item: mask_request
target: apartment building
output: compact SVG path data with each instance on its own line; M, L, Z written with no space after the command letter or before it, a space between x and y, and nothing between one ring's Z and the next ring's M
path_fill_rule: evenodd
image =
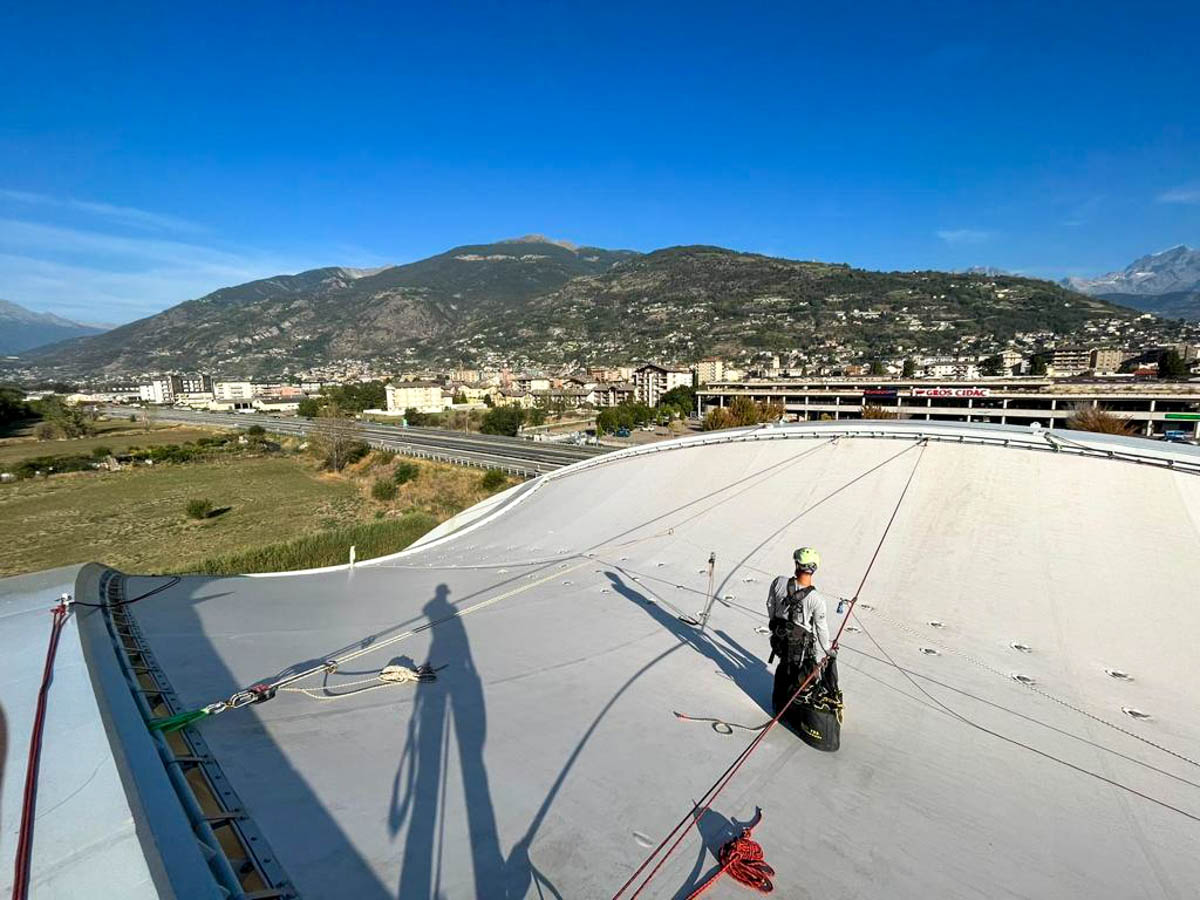
M653 364L647 364L635 369L633 376L633 383L636 401L651 406L657 406L662 395L679 386L691 386L693 381L691 369L669 368Z
M440 384L432 381L404 381L386 385L387 408L389 412L402 415L405 411L411 408L423 413L442 412L449 404L450 398L446 397Z

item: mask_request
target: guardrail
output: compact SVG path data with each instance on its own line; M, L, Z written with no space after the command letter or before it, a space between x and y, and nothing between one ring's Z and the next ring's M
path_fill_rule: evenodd
M360 423L360 435L363 442L378 449L392 450L416 457L487 469L494 468L510 474L535 477L596 456L598 450L519 440L497 436L453 433L422 429L412 430L374 423ZM303 419L284 419L268 416L203 412L191 410L162 409L154 411L153 417L161 421L226 427L241 430L257 425L273 433L309 438L320 426L320 422ZM108 409L112 415L124 414L124 410Z

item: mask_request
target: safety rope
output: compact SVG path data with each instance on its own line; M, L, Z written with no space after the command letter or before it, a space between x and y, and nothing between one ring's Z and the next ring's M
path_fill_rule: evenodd
M714 717L705 717L693 716L676 711L672 711L675 717L682 721L705 723L710 723L713 730L720 734L729 735L736 729L754 732L759 731L767 727L771 720L769 719L755 726L751 726L727 721Z
M1092 778L1178 814L1200 824L1200 816L1145 793L1131 786L1088 769L1026 743L998 732L978 723L949 706L920 685L913 676L894 659L864 625L862 630L891 666L903 675L910 684L938 708L960 722L976 730Z
M854 595L850 601L850 607L831 644L831 654L817 663L775 715L734 760L721 776L704 792L688 814L683 817L619 888L613 896L613 900L620 898L657 857L657 862L630 896L636 899L656 875L687 834L689 821L698 822L745 763L792 705L819 676L827 662L836 652L842 633L875 564L911 486L923 456L927 442L923 440L919 442L921 449Z
M208 717L272 699L279 691L305 679L320 674L332 674L342 666L366 655L377 652L444 623L484 609L592 563L591 559L584 559L575 565L555 571L546 576L449 614L388 638L370 644L299 672L270 681L258 683L236 692L226 699L215 701L205 706L168 717L150 720L147 724L151 731L171 732Z
M68 599L64 597L51 609L52 627L31 732L13 877L12 900L23 900L27 897L30 879L38 778L42 742L50 687L53 679L53 667L61 635L69 614Z
M1013 679L1011 674L1002 671L963 651L916 630L873 606L869 608L864 606L871 614L923 641L956 656L981 669L1009 681L1013 681L1035 694L1066 708L1095 722L1193 766L1200 767L1200 763L1186 755L1147 738L1055 695L1030 682ZM856 613L854 618L865 631L865 627L860 614Z
M333 694L328 686L320 688L288 687L278 688L282 691L302 694L318 701L331 701L361 694L390 686L431 682L436 680L436 671L427 664L414 668L392 664L383 667L375 677L340 683L334 686L339 690ZM357 690L345 690L349 688L357 688Z
M737 882L762 894L769 894L775 889L770 877L775 874L774 869L766 863L762 846L750 838L754 825L743 828L740 835L721 846L718 857L721 867L688 896L686 900L693 900L708 891L722 875L727 874ZM756 816L756 825L761 819L761 810Z

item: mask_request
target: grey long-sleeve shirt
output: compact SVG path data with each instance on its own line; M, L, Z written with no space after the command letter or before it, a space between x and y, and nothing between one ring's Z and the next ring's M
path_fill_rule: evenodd
M815 635L816 645L824 656L830 652L831 640L827 620L828 613L826 599L815 588L804 597L794 621L810 633ZM772 618L787 618L787 602L790 584L795 580L787 576L779 576L771 584L767 601L768 615Z

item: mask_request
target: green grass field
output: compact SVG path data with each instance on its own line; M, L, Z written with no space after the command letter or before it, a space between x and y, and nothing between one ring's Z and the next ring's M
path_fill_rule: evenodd
M398 551L442 521L494 492L483 487L481 470L410 459L420 471L417 478L399 486L395 497L385 502L371 500L370 489L376 480L391 478L392 469L405 459L373 454L339 476L318 472L312 460L303 456L227 457L203 462L136 467L116 472L84 472L0 485L0 577L74 563L98 561L132 573L276 571L336 564L347 561L349 545L355 544L359 560ZM189 519L184 509L191 498L209 499L218 514L202 520ZM506 478L499 490L516 482Z
M313 531L357 523L366 511L357 486L351 482L319 475L294 458L224 459L198 464L135 468L113 473L82 473L49 479L24 481L0 487L0 574L10 574L93 560L136 572L179 570L209 557L222 556L272 542L287 541ZM230 507L228 511L202 522L188 519L183 511L188 498L208 497L216 508Z
M30 434L0 441L0 471L25 459L46 456L91 454L94 448L102 446L110 448L115 452L122 452L133 446L147 447L152 445L181 444L214 434L214 430L180 426L167 426L153 427L148 431L129 422L98 422L97 433L89 437L63 440L35 441Z

